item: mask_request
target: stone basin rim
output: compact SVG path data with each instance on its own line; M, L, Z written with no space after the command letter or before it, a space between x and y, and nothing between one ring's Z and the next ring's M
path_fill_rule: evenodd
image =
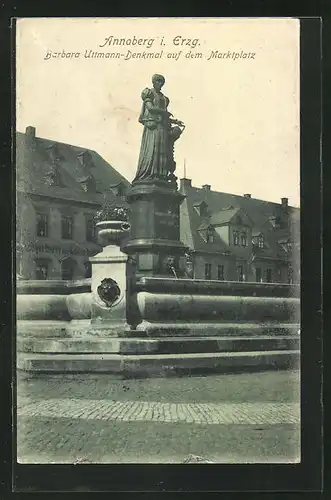
M96 223L96 227L99 229L114 229L125 230L125 231L129 230L131 226L129 222L125 221L117 220L107 220L105 221L100 221Z

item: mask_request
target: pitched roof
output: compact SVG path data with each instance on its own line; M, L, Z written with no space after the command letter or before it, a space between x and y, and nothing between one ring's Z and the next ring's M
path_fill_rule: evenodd
M235 254L235 247L230 247L217 236L214 243L210 243L206 244L198 234L197 230L202 222L202 218L193 207L205 202L211 215L211 222L214 223L224 224L230 221L235 215L241 211L251 220L252 230L254 234L264 233L266 243L265 248L261 249L254 248L254 252L260 256L277 258L285 255L284 251L277 241L277 234L270 221L269 218L275 215L279 218L282 208L280 204L252 198L226 193L213 191L208 189L192 187L188 182L181 182L181 191L186 197L181 223L187 226L186 233L191 232L189 240L184 241L188 244L191 242L193 248L198 251L205 251L216 252L218 248L222 248L222 251L229 251ZM297 219L298 215L299 209L292 207L288 207L290 219ZM184 217L185 211L187 215Z
M181 205L180 232L181 240L192 249L208 253L220 253L218 254L230 253L230 250L228 246L215 231L213 241L206 243L201 232L207 229L211 223L210 219L205 216L200 216L195 208L197 206L201 204L204 200L196 200L198 204L194 204L194 202L188 194Z
M228 208L219 210L217 213L213 213L211 217L211 222L214 224L224 224L230 222L233 218L240 210L241 209L237 208L230 207Z
M26 134L16 132L16 169L17 189L34 194L91 203L102 203L103 198L102 194L112 185L122 183L127 187L131 184L95 151L85 148L38 137L30 138L31 147L26 141ZM56 152L59 157L58 168L64 187L52 186L47 186L44 181L46 175L54 166L48 149L56 144ZM95 179L96 187L96 193L86 193L81 185L82 179L91 176ZM85 165L78 160L78 156L85 153L91 156L91 165ZM90 172L89 166L93 167Z
M197 229L198 231L200 230L204 230L212 226L211 222L209 221L211 220L203 220L200 225L199 225Z
M222 209L218 212L214 214L212 214L211 219L212 224L218 226L225 225L231 223L239 223L245 226L251 227L254 225L246 213L239 207L235 208L231 206L230 207Z
M80 178L77 178L77 182L81 183L85 182L91 178L91 176L90 175L86 175Z
M204 201L199 201L195 203L194 202L194 206L198 207L204 205L206 205L206 202Z

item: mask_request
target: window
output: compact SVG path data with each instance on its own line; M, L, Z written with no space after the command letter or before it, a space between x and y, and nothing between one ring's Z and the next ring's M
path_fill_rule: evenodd
M86 240L89 241L94 241L95 239L95 226L93 218L90 214L89 216L86 217Z
M258 236L258 247L260 248L264 248L264 237L262 234Z
M203 201L199 203L196 203L194 206L194 207L197 212L199 215L199 216L203 217L208 215L208 205Z
M36 280L44 280L48 279L48 263L47 261L39 260L37 261L36 262L36 271L35 276Z
M247 234L246 232L242 232L241 235L241 245L245 247L247 246Z
M205 266L205 279L210 280L211 280L211 265L210 263L206 263Z
M224 280L224 265L218 265L218 280Z
M276 227L276 216L271 216L270 218L269 216L269 221L272 226L275 227Z
M96 184L95 180L92 175L88 175L78 179L78 182L80 182L82 189L86 192L96 192Z
M62 215L61 224L62 238L65 239L72 239L73 233L73 220L72 216L70 216Z
M239 231L233 231L233 242L235 246L238 246L239 244Z
M37 232L37 236L43 237L47 237L48 235L48 215L45 213L37 213L36 215L37 229L36 227Z
M206 242L209 243L213 243L214 241L214 231L212 227L208 227L206 233Z
M292 267L289 266L288 271L288 284L293 284L293 271Z
M85 265L85 278L91 278L92 274L92 266L90 261L86 261L88 262L85 262L84 267Z
M237 269L238 275L238 281L244 281L244 270L243 265L239 265Z
M262 282L262 272L261 268L256 268L256 282L260 282L258 283Z
M286 251L290 253L291 251L292 253L292 244L289 240L289 242L287 242L286 247Z
M268 268L267 270L266 268L266 282L270 283L272 280L272 270Z

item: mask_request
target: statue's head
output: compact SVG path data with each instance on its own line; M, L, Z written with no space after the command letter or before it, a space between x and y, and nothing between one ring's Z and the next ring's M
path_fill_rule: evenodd
M154 74L152 78L153 87L158 91L162 88L165 82L165 77L162 75L158 74Z

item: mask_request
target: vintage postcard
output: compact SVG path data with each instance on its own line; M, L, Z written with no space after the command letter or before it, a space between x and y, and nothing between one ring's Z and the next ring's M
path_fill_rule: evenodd
M301 459L300 425L300 21L292 18L111 18L19 18L16 23L16 127L15 140L17 208L16 262L17 318L17 461L21 464L171 464L195 463L218 464L299 464Z

